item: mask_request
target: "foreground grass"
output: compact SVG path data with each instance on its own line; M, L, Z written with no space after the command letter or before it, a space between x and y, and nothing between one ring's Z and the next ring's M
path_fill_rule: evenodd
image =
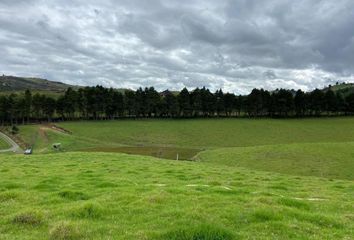
M311 177L300 177L248 170L240 168L200 162L191 162L158 160L154 158L113 153L65 153L31 156L0 156L0 239L234 239L350 239L354 233L354 207L352 202L354 193L354 182L347 180L333 180Z
M322 143L300 144L288 144L265 146L230 148L222 148L203 152L198 155L197 159L200 161L229 166L245 167L245 168L268 171L295 175L314 176L330 178L345 179L354 180L354 142L346 143Z

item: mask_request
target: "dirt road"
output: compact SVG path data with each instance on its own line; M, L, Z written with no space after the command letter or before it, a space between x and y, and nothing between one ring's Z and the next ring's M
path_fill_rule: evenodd
M0 138L7 142L7 143L12 146L8 149L0 150L0 153L7 152L14 152L21 153L22 151L22 150L19 145L15 142L9 137L3 133L1 131L0 133Z

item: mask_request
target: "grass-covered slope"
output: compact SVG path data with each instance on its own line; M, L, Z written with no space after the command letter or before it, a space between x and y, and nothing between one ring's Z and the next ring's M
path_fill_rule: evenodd
M106 121L96 122L92 121L80 122L63 122L58 125L73 132L73 135L96 140L102 143L116 143L132 145L159 145L202 148L231 147L266 145L292 143L323 142L343 142L354 141L354 118L350 117L346 118L295 119L278 120L274 119L207 119L185 120L136 120Z
M0 76L0 92L4 92L23 91L27 90L27 89L35 91L54 92L64 92L67 88L71 87L73 88L77 88L77 86L74 86L66 84L60 82L50 81L45 79L37 78L30 78L10 76Z
M347 96L353 93L354 91L354 84L352 83L343 83L335 85L334 85L329 88L328 87L323 90L326 91L329 89L330 89L336 93L339 93L344 95L342 96Z
M354 142L346 143L322 143L300 144L288 144L237 148L224 148L202 152L196 157L200 161L229 166L245 167L244 168L276 172L294 175L315 176L323 177L354 180Z
M73 133L67 134L53 130L47 126L41 125L21 126L20 135L34 147L34 153L47 153L54 152L51 144L61 142L63 151L120 152L174 159L191 159L238 167L296 175L313 176L354 180L354 118L329 118L327 119L304 119L284 120L262 119L258 120L240 119L176 120L134 120L87 122L66 122L57 124ZM192 157L199 152L197 159Z
M246 170L241 168L197 162L158 160L154 158L120 154L98 153L65 153L59 154L24 156L0 156L0 239L169 239L349 239L353 236L354 208L353 203L354 185L353 181L327 179L311 177L300 177Z

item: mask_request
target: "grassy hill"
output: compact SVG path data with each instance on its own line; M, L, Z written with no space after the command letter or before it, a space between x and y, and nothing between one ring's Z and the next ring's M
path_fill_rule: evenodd
M300 177L248 170L221 165L212 165L201 162L169 161L146 157L113 153L63 153L32 156L1 156L0 209L0 239L165 239L350 239L353 235L354 224L353 205L354 181L334 180L311 177Z
M28 89L32 91L47 92L54 92L59 93L64 92L67 88L71 87L74 88L78 88L78 86L74 86L66 84L59 82L50 81L45 79L35 78L28 78L9 76L0 76L0 92L14 92L24 91Z
M20 135L28 144L34 148L34 153L53 153L52 144L60 141L63 151L106 152L118 152L152 156L170 159L183 159L197 159L203 161L232 166L297 175L304 175L354 180L354 162L352 157L354 153L354 135L353 118L322 118L318 119L301 119L285 120L263 119L256 120L242 119L209 119L187 120L131 120L96 122L89 121L83 122L64 122L56 125L69 130L72 134L63 133L45 125L29 125L20 127ZM197 158L193 157L198 154Z
M354 129L353 124L354 118L345 118L284 119L206 119L170 120L129 120L96 122L92 121L76 122L66 122L58 123L59 126L69 130L76 136L98 141L100 144L115 143L138 146L163 146L199 148L238 147L292 143L337 142L343 142L354 141Z
M155 120L132 120L91 122L65 122L57 124L60 128L50 125L33 125L21 126L19 136L34 147L34 155L0 155L0 239L205 239L209 240L220 239L351 239L354 234L354 206L352 202L354 195L354 118L295 119L289 120L261 119L257 120L241 119ZM62 152L52 150L52 143L62 143ZM172 161L164 158L175 159L178 152L180 159L190 159L192 155L194 161Z
M131 120L66 122L55 124L70 131L71 135L62 133L49 128L45 125L32 125L20 126L20 133L25 140L33 144L38 144L37 150L43 150L47 144L58 139L70 150L84 150L90 148L102 148L123 146L146 147L176 147L196 149L212 149L224 147L242 147L279 144L302 143L350 142L354 140L354 129L353 124L354 118L346 117L344 118L294 119L204 119L178 120Z
M354 93L354 83L339 83L341 84L334 85L330 87L324 88L324 91L328 91L326 90L330 89L336 93L340 93L344 95L344 96L348 96L349 94Z
M322 143L300 144L288 144L264 146L237 148L225 148L201 152L198 156L198 160L201 161L228 166L241 167L252 169L289 174L293 175L314 176L330 178L354 180L354 142L349 142L345 143Z

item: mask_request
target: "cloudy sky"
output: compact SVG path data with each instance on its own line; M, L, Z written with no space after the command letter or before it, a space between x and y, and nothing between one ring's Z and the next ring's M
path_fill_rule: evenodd
M155 86L158 90L201 87L205 86L213 90L219 88L240 94L247 93L254 87L269 89L281 87L308 90L340 81L354 81L354 0L348 0L219 0L102 0L0 0L0 73L5 75L34 76L81 85L101 85L115 87L136 88L140 86Z

